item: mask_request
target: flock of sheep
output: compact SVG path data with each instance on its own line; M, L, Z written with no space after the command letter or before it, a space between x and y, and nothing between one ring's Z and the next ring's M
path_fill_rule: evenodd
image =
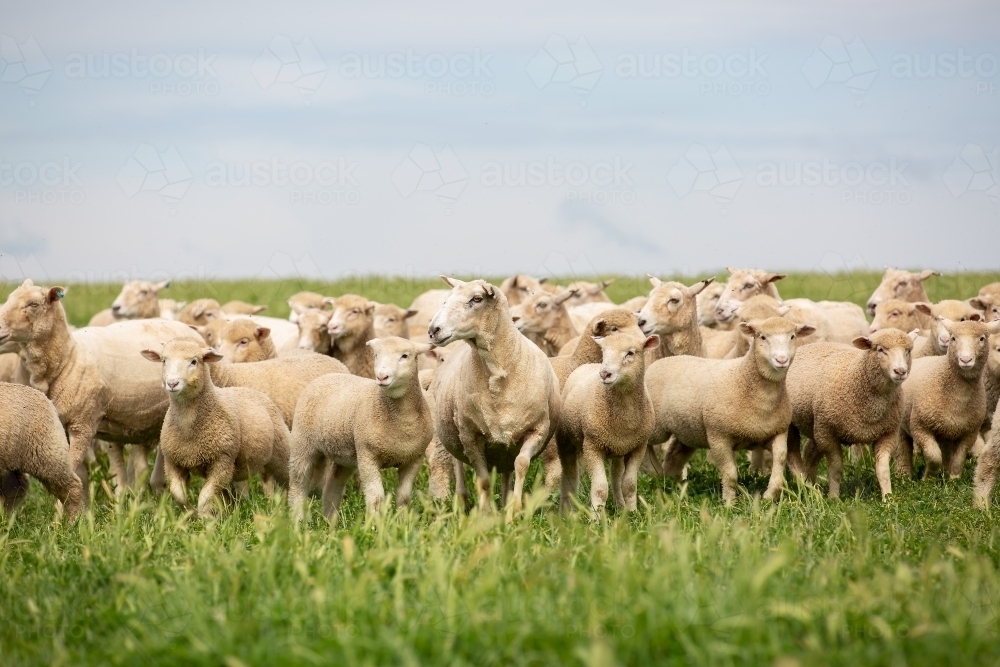
M491 507L490 472L500 474L503 503L519 512L529 462L541 457L547 487L561 489L561 508L570 506L583 470L590 476L590 502L595 514L604 508L610 491L617 506L636 510L638 474L684 476L690 457L703 448L721 475L723 500L731 504L737 495L737 451L747 450L753 472L771 471L764 498L779 497L788 466L799 479L814 481L820 459L828 459L829 497L840 495L843 448L871 445L882 497L891 492L890 459L900 473L912 475L914 451L926 461L925 476L960 476L967 456L977 457L973 503L986 507L1000 466L1000 428L991 425L1000 392L1000 282L984 286L976 297L930 304L922 283L936 273L888 269L864 310L851 303L780 298L775 283L785 276L761 270L733 270L725 286L707 279L691 286L651 278L652 291L616 306L603 291L608 283L577 282L561 288L522 274L500 284L444 278L450 289L425 291L406 309L349 294L334 298L304 291L291 297L289 320L261 316L258 305L204 299L182 304L158 296L169 283L128 282L112 305L80 330L69 326L62 303L66 290L23 282L0 309L0 494L8 511L27 494L29 474L41 482L71 520L83 509L94 452L106 452L117 493L148 478L155 493L168 489L181 507L191 508L186 487L192 473L206 479L193 510L210 515L218 497L240 497L251 475L260 474L266 494L285 486L292 514L301 521L310 492L321 491L324 516L334 521L348 481L356 472L368 511L376 511L384 498L381 469L398 468L397 505L406 504L425 459L432 497L447 498L453 491L468 505L464 468L473 468L479 507ZM156 448L155 466L148 472L149 454Z

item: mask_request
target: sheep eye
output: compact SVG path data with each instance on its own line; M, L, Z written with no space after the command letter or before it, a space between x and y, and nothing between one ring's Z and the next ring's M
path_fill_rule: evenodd
M537 304L537 309L542 310L546 308L548 304L544 302L541 302Z
M980 338L980 342L984 342L985 340L985 336L981 336Z
M196 366L197 364L197 360L192 358L190 366Z
M406 359L408 358L408 354L403 354L401 357L401 359Z
M147 296L148 292L146 290L142 290L141 292L140 290L140 296Z
M791 337L792 340L794 340L796 336L794 335L796 334L792 334Z
M246 345L249 343L249 339L245 338L240 340L240 345Z
M671 298L668 302L670 304L676 304L680 302L679 299L675 298Z
M744 287L744 289L752 289L754 286L754 284L752 283L746 283Z
M766 336L762 334L761 337L761 341L766 340Z
M898 311L893 311L891 314L892 317L898 317L900 314L900 312Z
M480 303L483 301L483 297L478 295L472 298L472 302L476 303Z

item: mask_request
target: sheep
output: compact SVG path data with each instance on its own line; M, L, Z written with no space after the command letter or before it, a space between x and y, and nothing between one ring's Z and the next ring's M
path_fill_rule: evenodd
M888 299L875 305L873 321L870 326L870 332L874 333L882 329L893 328L906 332L921 328L927 321L923 314L917 310L917 303L905 301L900 299Z
M323 490L323 511L328 521L336 515L348 480L356 469L369 514L377 512L385 496L380 470L387 467L398 467L397 507L407 505L426 450L434 434L432 415L419 383L416 357L432 347L428 344L419 344L400 337L374 338L365 344L374 351L375 380L344 374L326 375L310 383L299 399L291 438L289 506L297 521L303 518L305 497L309 490L315 465L325 458L331 465L331 473Z
M331 344L331 339L328 327L333 312L321 309L296 306L292 308L296 315L296 322L299 332L297 347L301 350L309 350L326 355L330 354Z
M205 482L199 494L196 510L197 515L211 514L211 501L218 492L259 472L268 492L275 481L282 486L288 485L289 431L278 409L266 394L246 387L217 388L212 381L208 366L223 359L215 350L188 340L174 340L165 344L160 352L148 348L140 352L143 357L161 365L162 384L170 399L160 434L160 449L171 494L184 509L191 509L185 492L192 472L204 477Z
M744 356L749 349L750 338L744 336L738 327L730 330L717 330L698 327L703 338L705 354L700 356L715 359L730 359ZM781 306L777 300L767 295L759 294L748 299L744 302L737 304L734 310L734 317L729 321L736 326L741 322L759 319L763 320L772 317L782 317L787 314L790 309L785 306Z
M540 346L550 358L556 356L570 341L578 336L578 331L572 322L565 304L576 294L576 290L566 290L557 294L551 294L544 291L530 295L523 301L510 309L511 315L517 329L526 335L533 335L542 342Z
M664 282L653 276L648 277L653 286L647 302L638 315L638 325L646 336L656 334L661 342L648 351L646 364L661 358L685 354L702 357L706 356L698 323L696 298L715 278L708 278L689 287L677 282Z
M774 283L787 275L760 270L727 268L731 275L717 301L715 312L715 317L718 322L731 322L735 316L736 310L739 304L754 296L762 294L772 297L780 303L781 299Z
M616 305L610 302L591 302L580 305L567 308L567 310L574 327L578 330L583 330L588 322L594 317L608 310L616 308Z
M376 338L386 338L392 336L404 338L409 338L409 328L407 320L417 314L416 310L405 309L393 304L386 304L378 303L374 311L374 330Z
M237 300L232 300L221 306L221 311L227 315L256 315L267 309L267 305L256 305Z
M981 288L978 293L979 297L986 296L995 295L1000 296L1000 282L994 282L986 285Z
M517 331L511 319L507 298L500 289L482 279L466 282L442 276L453 292L430 322L428 333L431 343L441 346L456 340L465 340L468 347L459 350L437 371L432 386L435 402L435 429L437 437L446 450L461 462L472 466L476 476L480 509L490 508L490 468L496 468L502 475L505 497L510 471L514 472L513 511L521 511L524 481L530 461L540 453L554 433L560 406L558 382L545 354Z
M314 292L302 291L289 298L287 302L290 309L289 321L297 324L299 315L307 309L317 309L322 310L331 305L332 299Z
M25 385L30 385L30 380L25 367L21 359L21 354L17 352L6 353L0 354L0 382Z
M984 317L985 321L990 322L1000 320L1000 294L981 294L980 296L970 299L968 303L973 307L984 312Z
M156 284L146 281L136 280L126 282L110 308L99 312L92 317L87 326L105 326L123 320L155 318L161 316L157 296L160 291L170 286L170 281L164 281Z
M726 289L726 285L722 283L714 282L697 295L697 300L698 322L699 326L714 328L732 328L732 321L723 325L716 320L715 311L719 298Z
M374 338L374 303L359 295L348 294L333 299L333 311L327 327L331 341L331 356L343 362L354 375L369 378L374 378L374 352L366 343Z
M977 458L981 455L983 449L990 441L992 421L1000 398L1000 334L992 334L989 339L989 353L987 358L986 369L984 373L984 384L987 402L985 419L980 429L979 437L970 453Z
M411 339L420 342L427 342L427 327L431 319L450 294L450 290L440 289L432 289L422 293L415 298L409 307L407 311L416 311L414 315L408 318L410 335ZM425 354L419 357L423 361L428 360Z
M173 320L178 320L180 313L187 305L187 301L178 301L171 299L158 299L159 317L164 319Z
M986 415L986 396L983 376L989 351L989 334L1000 332L1000 323L987 324L977 321L953 322L945 320L944 325L950 336L946 355L914 359L910 375L903 385L904 409L901 427L901 440L897 458L897 470L912 476L914 447L922 453L926 462L924 479L937 475L944 464L953 480L961 475L966 456L974 444Z
M505 296L510 307L516 306L533 294L543 291L543 285L547 280L547 278L537 279L529 275L521 274L517 274L506 279L502 282L499 289Z
M883 499L891 492L890 459L897 447L899 429L903 414L902 384L909 376L915 331L908 335L892 327L855 340L852 347L834 343L819 343L803 347L796 352L795 362L787 372L786 385L792 406L792 423L788 435L788 463L794 474L815 480L817 463L824 455L828 460L829 498L838 498L843 469L841 445L872 444L875 460L876 474ZM804 462L799 455L802 434L808 439L803 452Z
M245 363L277 358L278 354L270 334L271 330L246 317L231 320L217 320L204 327L197 329L202 335L207 345L216 350L229 363Z
M938 272L931 270L926 270L916 273L904 270L887 267L885 273L880 283L868 300L866 306L868 314L874 316L877 304L890 299L897 299L913 303L920 302L930 303L930 300L922 283L932 276L941 276ZM922 321L922 328L926 328L928 322Z
M74 472L70 460L67 438L55 406L40 391L23 385L0 383L0 405L5 406L0 416L0 494L5 512L12 512L26 496L29 486L28 474L38 479L49 493L62 503L67 520L73 521L84 507L84 490L81 480Z
M615 279L610 279L595 283L584 281L574 281L563 289L574 292L567 305L568 307L572 307L589 303L601 302L606 303L612 303L611 299L606 295L605 289L613 283Z
M660 344L658 336L620 334L601 338L597 341L602 351L601 364L586 364L579 367L569 376L562 391L562 404L556 438L562 471L560 505L563 510L568 509L570 498L576 494L579 477L577 465L581 456L591 480L591 506L596 515L604 508L608 493L608 484L605 472L605 459L612 458L612 490L616 505L634 512L637 508L637 474L646 454L647 443L654 424L654 409L644 381L645 369L644 353Z
M975 308L965 302L956 300L944 300L936 304L916 303L914 308L919 312L929 317L928 337L919 342L914 351L914 358L921 358L927 356L938 356L946 354L950 338L950 334L944 324L945 319L953 322L966 321L982 321L982 314Z
M723 501L731 505L736 497L737 473L734 450L764 446L770 449L772 456L772 471L764 498L775 500L782 489L786 459L787 433L792 414L791 403L785 387L786 374L795 354L795 337L813 332L811 325L792 323L782 318L773 318L740 323L739 328L745 335L753 337L748 354L739 359L727 360L707 359L685 355L660 359L649 366L646 373L646 383L654 404L655 426L649 439L650 444L664 442L672 435L678 440L667 451L664 469L667 474L678 476L697 448L708 449L710 459L721 472Z
M176 319L186 325L203 326L216 319L225 319L225 315L222 311L220 306L217 300L208 298L202 298L189 303L182 309Z
M71 464L86 489L88 480L84 459L95 436L112 444L110 454L112 470L121 489L126 478L121 446L126 443L139 447L142 454L157 441L168 403L161 391L159 373L139 360L138 352L176 338L200 342L199 336L185 325L167 320L151 319L119 322L105 327L88 327L70 333L62 300L66 290L61 287L42 288L29 279L11 293L0 311L0 344L10 340L20 342L31 384L53 402L69 437ZM161 487L161 471L156 468L150 481L155 491ZM138 459L145 464L145 455Z

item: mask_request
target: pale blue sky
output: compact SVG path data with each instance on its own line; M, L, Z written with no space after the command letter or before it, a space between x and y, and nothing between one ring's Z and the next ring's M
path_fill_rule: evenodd
M128 276L214 276L481 273L696 272L737 265L791 269L926 266L947 270L996 268L1000 225L997 188L1000 135L1000 6L990 2L720 3L460 3L165 3L157 4L32 2L4 10L0 103L0 277L118 280Z

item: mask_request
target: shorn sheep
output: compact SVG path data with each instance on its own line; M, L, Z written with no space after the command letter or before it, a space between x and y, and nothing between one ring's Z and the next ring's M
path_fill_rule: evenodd
M562 393L562 406L556 438L562 470L561 491L561 505L564 510L568 508L569 500L575 494L579 478L578 463L580 459L591 480L591 504L595 514L604 508L609 493L604 461L610 457L612 464L612 490L616 505L634 512L637 508L637 474L646 453L647 442L654 425L654 409L644 382L645 368L645 352L660 344L659 336L616 334L598 339L602 354L601 364L583 364L568 377Z
M27 386L4 383L0 383L0 405L4 406L0 419L0 494L5 512L13 511L28 493L29 475L39 480L48 492L62 502L67 519L72 521L84 507L83 485L71 466L67 439L55 407L41 392Z
M397 337L370 340L367 344L375 353L375 380L344 374L327 375L312 382L300 397L292 430L289 503L296 520L303 519L304 501L310 487L314 468L323 458L331 464L331 473L323 490L323 511L328 520L334 517L339 508L346 483L356 469L369 512L377 512L384 498L381 469L392 466L400 469L396 505L403 506L409 502L414 482L434 433L432 416L418 379L417 356L431 348L430 344L421 344Z
M740 323L739 328L745 335L753 337L749 352L742 358L730 360L705 359L685 355L665 358L652 363L646 373L646 383L653 400L656 418L649 444L664 442L673 434L677 440L668 450L664 464L666 474L677 476L697 449L708 449L709 458L721 473L724 502L731 504L736 498L737 472L734 450L766 446L772 453L772 471L764 498L775 500L783 487L787 448L786 437L792 414L791 403L785 387L786 374L795 354L796 337L813 332L813 327L803 324L798 325L778 317L759 321Z
M890 460L898 445L898 433L903 414L902 384L909 375L913 342L917 333L906 334L891 327L854 340L853 347L832 343L821 343L805 346L796 352L795 362L787 373L786 384L792 405L792 423L788 437L789 463L793 473L815 480L817 463L824 457L828 459L829 498L839 497L843 466L842 445L872 444L877 478L883 498L891 493ZM800 459L800 441L803 434L808 439Z
M275 482L287 487L290 434L277 407L265 394L245 387L218 388L213 384L208 366L221 360L221 356L211 348L186 340L175 340L164 345L161 351L146 349L140 354L147 359L160 364L163 387L169 397L169 404L160 435L160 448L163 455L165 472L171 494L182 507L190 509L186 491L190 475L194 473L204 477L205 482L199 494L196 511L198 515L210 514L212 502L218 492L229 488L232 483L245 481L253 474L260 473L267 489Z
M505 497L509 473L514 472L513 511L520 511L525 477L531 460L540 454L553 433L558 419L560 401L557 378L545 354L520 334L512 322L507 299L499 288L483 280L466 282L442 277L452 288L451 294L429 325L428 336L434 345L444 345L454 341L466 341L466 347L457 351L436 373L432 388L434 392L436 436L445 449L460 461L473 467L479 494L479 507L490 508L490 469L495 468L502 474Z

